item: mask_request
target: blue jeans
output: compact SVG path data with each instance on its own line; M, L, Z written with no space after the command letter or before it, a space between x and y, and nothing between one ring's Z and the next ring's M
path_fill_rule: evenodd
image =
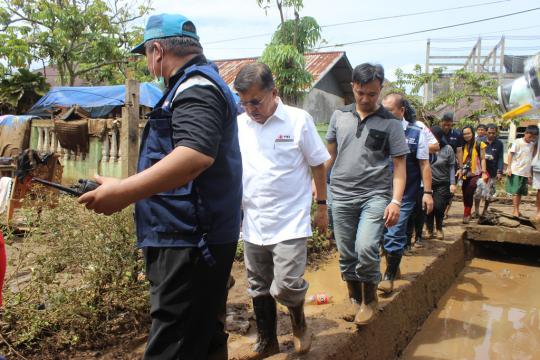
M343 280L348 281L358 281L376 283L381 282L379 246L384 227L384 212L390 201L390 196L376 195L364 200L357 199L343 200L333 199L332 209L334 228L334 233L338 250L340 254L339 264Z
M401 256L407 243L407 229L408 221L415 208L416 201L415 197L410 199L403 199L397 224L392 227L387 229L384 233L383 245L386 252Z

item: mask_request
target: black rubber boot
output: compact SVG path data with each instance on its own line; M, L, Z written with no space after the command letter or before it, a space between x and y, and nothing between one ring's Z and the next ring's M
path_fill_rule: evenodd
M346 281L349 295L349 299L352 304L359 307L362 302L362 293L361 282L357 281Z
M276 302L272 296L268 295L253 298L253 306L256 319L257 329L257 340L252 350L247 354L241 358L246 360L251 359L263 359L279 352L279 345L277 337L277 323Z
M365 325L371 322L375 317L378 311L377 284L374 283L362 282L362 294L363 301L361 305L360 309L356 315L354 322L359 326Z
M311 347L312 339L312 331L308 327L306 323L304 311L304 301L299 306L293 307L288 307L291 320L292 327L293 333L293 341L296 353L301 354L307 353Z
M402 256L396 254L388 253L386 258L387 260L387 265L383 280L377 288L386 294L390 294L393 290L394 284L394 280L398 277L399 267L401 260Z
M352 322L354 321L356 315L360 309L362 302L362 286L360 281L354 281L346 280L348 290L349 300L353 307L351 314L346 314L343 318L345 321Z

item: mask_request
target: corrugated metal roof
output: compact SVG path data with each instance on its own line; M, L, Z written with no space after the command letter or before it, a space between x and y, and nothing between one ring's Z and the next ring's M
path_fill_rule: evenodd
M345 54L345 52L319 52L315 53L306 53L305 55L306 69L313 77L312 87L328 73L332 68ZM227 84L232 85L237 74L244 65L254 62L259 58L253 57L251 58L246 58L222 60L214 60L214 63L218 66L220 74Z

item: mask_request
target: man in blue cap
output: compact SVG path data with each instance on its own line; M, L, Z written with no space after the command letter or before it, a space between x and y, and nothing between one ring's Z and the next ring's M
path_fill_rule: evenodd
M131 51L146 55L148 69L164 90L164 95L150 114L142 136L137 174L122 180L97 176L100 187L82 196L79 201L98 213L111 214L135 202L138 247L143 249L150 286L152 324L144 359L227 359L227 335L224 330L224 312L228 281L239 235L242 169L237 133L236 106L233 95L227 85L220 77L215 66L206 60L193 23L183 16L174 14L161 14L150 17L146 26L143 42Z

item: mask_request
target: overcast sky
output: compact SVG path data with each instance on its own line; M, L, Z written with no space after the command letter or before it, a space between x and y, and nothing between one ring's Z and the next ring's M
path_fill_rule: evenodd
M472 1L456 0L447 2L427 0L382 0L376 1L354 0L305 0L300 16L313 16L321 26L354 21L482 4L486 5L397 18L334 26L323 27L322 36L328 45L333 45L406 33L472 21L540 7L539 0L476 0ZM319 51L345 51L352 66L368 61L381 63L386 69L387 78L392 79L394 70L399 67L409 72L415 64L425 64L426 42L427 38L444 40L431 42L438 55L466 55L478 36L482 36L482 46L486 54L502 35L509 37L506 42L507 54L525 55L540 52L540 10L531 12L469 25L395 38L321 49ZM279 15L275 5L266 12L257 6L255 0L153 0L154 13L171 12L182 13L195 23L207 56L211 59L227 59L243 57L259 56L279 23ZM450 38L470 38L468 41L450 42ZM230 40L254 35L263 35L241 40Z

